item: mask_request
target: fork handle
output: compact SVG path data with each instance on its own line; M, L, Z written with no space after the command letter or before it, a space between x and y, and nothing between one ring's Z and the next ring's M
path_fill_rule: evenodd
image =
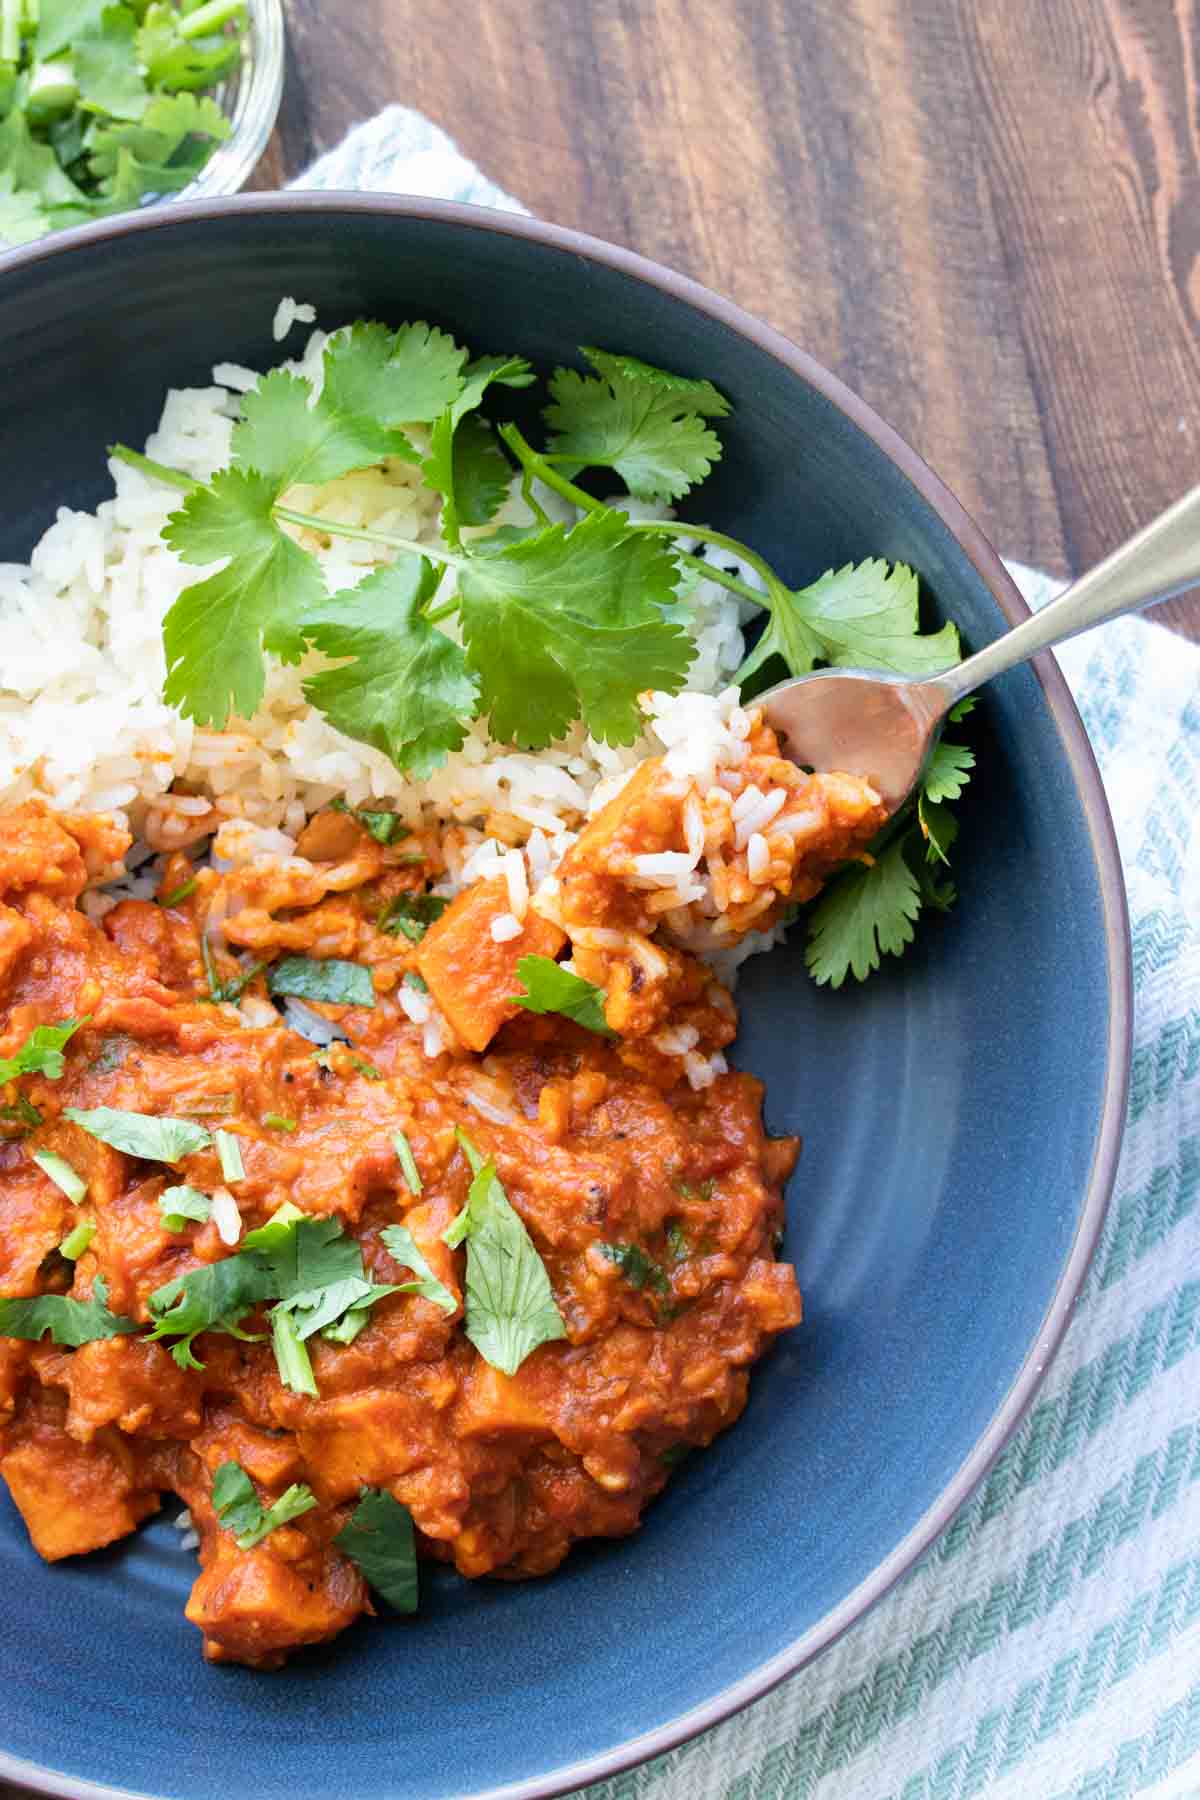
M1178 501L1076 581L1062 595L1028 619L952 669L919 685L936 689L940 703L948 707L990 679L1018 665L1040 651L1129 612L1135 612L1200 584L1200 485Z

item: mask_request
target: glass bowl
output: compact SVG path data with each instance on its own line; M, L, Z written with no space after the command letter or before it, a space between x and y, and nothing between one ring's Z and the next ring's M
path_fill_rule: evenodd
M211 93L231 122L230 135L217 148L197 177L183 190L156 198L150 204L215 197L240 192L262 157L275 126L282 97L285 57L285 32L282 0L245 0L246 20L242 35L242 57L239 64Z

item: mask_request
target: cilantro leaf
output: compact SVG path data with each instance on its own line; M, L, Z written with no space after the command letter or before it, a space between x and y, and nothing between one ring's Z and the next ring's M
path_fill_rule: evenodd
M577 976L552 959L539 955L527 955L519 960L517 974L525 989L522 994L509 996L514 1003L535 1014L560 1013L592 1031L608 1037L616 1035L607 1024L604 1010L605 990Z
M279 1213L264 1226L246 1235L238 1254L263 1257L268 1264L274 1285L270 1297L286 1299L356 1277L362 1279L363 1269L360 1246L354 1238L345 1234L336 1217L315 1217L302 1214L282 1218Z
M37 33L34 56L39 63L51 60L82 36L99 31L109 0L41 0L37 12Z
M384 1227L380 1234L382 1242L397 1263L414 1271L416 1279L399 1286L395 1291L414 1292L431 1301L448 1314L457 1310L458 1302L449 1288L437 1277L408 1228L402 1225Z
M88 1015L77 1019L68 1019L56 1025L39 1025L29 1033L14 1057L0 1058L0 1084L25 1075L39 1074L57 1082L63 1075L65 1062L62 1052L69 1040L90 1019Z
M974 754L968 747L940 740L935 747L922 779L922 793L931 803L960 799L976 760Z
M431 924L437 921L450 904L449 898L431 893L423 892L415 894L404 893L394 897L379 915L376 926L382 933L401 934L414 943L420 942Z
M920 885L907 860L907 834L894 839L870 866L858 864L833 882L808 913L808 939L804 960L817 983L840 987L849 972L861 980L878 967L882 954L899 955L913 939L913 925L921 906Z
M136 43L137 21L128 7L118 4L106 6L98 23L92 22L74 37L72 46L74 70L80 93L80 103L84 110L124 120L139 120L147 105L148 91L140 70Z
M212 1488L213 1508L222 1526L233 1533L239 1549L250 1550L277 1528L314 1508L319 1502L306 1484L292 1484L269 1509L263 1508L254 1485L237 1461L227 1461L215 1471Z
M52 228L51 222L35 194L30 190L18 187L12 170L0 169L0 240L11 246L32 242L49 232Z
M273 371L243 401L243 420L234 430L232 441L233 466L248 469L274 482L277 495L298 481L316 486L390 456L414 462L418 457L399 425L434 419L458 391L464 354L447 335L422 323L403 325L394 335L379 323L360 323L331 339L324 354L322 391L314 403L308 381L284 371Z
M147 1303L154 1325L148 1336L152 1339L176 1338L181 1341L171 1345L171 1355L182 1368L202 1368L191 1347L195 1337L206 1331L218 1331L232 1336L245 1336L240 1323L252 1309L274 1295L276 1277L268 1260L253 1253L241 1252L176 1278L152 1292Z
M380 568L355 587L309 605L302 626L313 645L329 657L353 659L306 679L304 694L339 730L388 754L397 767L423 780L465 742L466 724L477 709L478 685L462 648L424 616L422 609L437 586L437 575L426 558L403 554L397 561Z
M183 591L163 619L163 639L168 669L163 696L186 716L223 728L231 714L249 718L257 710L265 685L262 651L265 647L286 662L299 661L304 645L296 621L324 592L318 565L274 524L271 511L277 493L270 479L237 469L216 474L211 485L191 494L180 511L171 515L163 534L167 542L186 562L203 564L229 557L226 568Z
M364 1489L358 1505L350 1519L333 1540L334 1545L355 1564L371 1587L399 1612L415 1612L419 1603L418 1574L413 1523L409 1511L389 1493L379 1489Z
M0 1298L0 1336L37 1341L49 1333L53 1342L61 1346L76 1347L94 1341L132 1333L140 1329L135 1321L112 1313L107 1308L108 1288L102 1276L96 1276L90 1300L80 1301L55 1295L46 1295L33 1298Z
M137 51L151 87L170 91L199 89L211 86L240 60L241 48L238 36L210 34L198 39L187 37L180 28L181 22L173 7L160 0L155 0L144 11L137 39Z
M513 470L485 421L472 417L488 386L495 382L510 386L524 386L534 378L528 364L521 358L490 357L477 360L467 368L462 391L435 421L430 434L430 452L421 466L426 485L443 496L442 534L453 548L460 543L460 525L481 525L489 522L504 500Z
M826 573L808 587L793 591L776 582L768 590L770 617L762 635L735 677L742 684L774 655L780 655L793 675L809 672L818 658L834 666L888 669L899 673L928 674L943 670L960 660L958 633L951 623L934 634L919 634L917 577L908 566L871 559Z
M344 812L360 823L377 842L385 846L411 835L410 828L403 824L398 814L388 811L379 811L350 807L344 800L336 799L330 802L330 810Z
M0 168L11 181L13 193L24 192L33 196L45 208L76 203L84 199L81 191L61 167L52 149L31 134L24 112L15 106L0 122Z
M211 1146L213 1138L205 1127L187 1119L150 1115L102 1107L90 1110L65 1108L63 1116L77 1124L91 1136L127 1154L148 1160L176 1163L185 1157Z
M469 664L479 675L482 701L495 737L527 749L543 749L581 715L591 735L613 744L633 743L642 725L636 697L647 688L677 689L695 652L685 632L662 615L674 598L676 567L670 552L648 536L632 534L622 514L601 508L568 530L556 524L495 554L473 556L459 574L461 614Z
M690 384L630 359L587 348L583 352L598 374L590 378L569 369L559 369L550 381L552 404L544 410L552 435L549 448L556 459L564 459L580 467L607 466L614 468L635 497L646 500L680 498L706 477L721 455L720 439L703 421L703 415L716 416L729 409L710 383Z
M159 1197L158 1203L164 1228L173 1233L181 1232L189 1220L204 1223L211 1215L212 1201L206 1194L188 1185L176 1185L166 1188Z
M634 383L642 383L666 389L682 401L686 401L690 411L701 416L718 418L728 416L731 411L730 404L714 385L706 380L680 376L647 363L636 357L585 347L584 353L600 375L614 379L620 377Z
M619 1269L627 1282L638 1291L649 1285L659 1293L665 1295L671 1292L670 1282L663 1270L647 1254L640 1246L631 1243L602 1241L595 1246L605 1258Z
M215 144L229 137L229 121L213 100L188 93L153 97L138 122L96 124L89 138L89 171L101 183L116 174L121 149L128 151L143 193L176 191L187 185L207 161Z
M474 1176L463 1216L467 1248L465 1295L465 1332L487 1362L512 1377L533 1350L546 1342L566 1337L566 1328L553 1295L546 1269L520 1216L516 1213L495 1173L495 1164L487 1161Z
M273 996L289 996L331 1004L373 1007L375 1003L374 984L370 969L363 964L336 958L317 959L293 955L273 965L268 972L268 988Z

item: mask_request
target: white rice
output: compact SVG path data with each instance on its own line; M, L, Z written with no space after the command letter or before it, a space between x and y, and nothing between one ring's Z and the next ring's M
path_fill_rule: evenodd
M90 515L63 507L25 564L0 564L0 807L40 795L55 809L113 813L138 831L149 819L152 841L183 844L205 831L197 794L166 796L177 782L210 796L219 818L243 818L295 838L306 816L333 798L398 810L408 824L453 820L472 826L493 811L511 813L552 840L583 814L601 783L618 784L645 754L667 748L680 776L714 761L713 727L737 735L736 707L717 720L711 696L743 658L742 618L753 609L708 580L695 581L687 595L696 655L683 696L657 698L652 725L640 743L619 750L593 741L581 728L537 756L496 744L476 722L460 751L423 784L405 780L386 756L339 733L302 700L302 680L322 659L289 670L268 657L266 693L254 717L221 734L195 726L164 703L161 620L175 600L199 576L161 542L161 527L181 502L177 493L125 464L112 462L114 496ZM145 451L153 458L205 481L227 462L241 395L257 382L257 372L221 362L212 387L171 391ZM347 477L321 492L319 510L353 525L377 525L419 540L436 541L438 501L409 464ZM374 566L375 546L335 539L328 547L313 545L330 590L354 584ZM315 331L295 369L318 385L326 337ZM497 523L523 523L530 517L515 484ZM311 310L285 300L276 319L277 328L311 316ZM317 490L296 489L296 504L312 506ZM551 495L545 503L557 516L574 515ZM657 510L620 502L640 516Z

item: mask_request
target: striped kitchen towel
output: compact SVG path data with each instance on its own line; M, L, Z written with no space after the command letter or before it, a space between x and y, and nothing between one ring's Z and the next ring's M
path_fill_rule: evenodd
M1127 1795L1200 1796L1200 1392L1195 1388L1200 1342L1200 650L1141 620L1126 620L1066 647L1060 657L1098 756L1117 826L1131 905L1136 993L1135 1036L1128 1130L1112 1209L1076 1318L1033 1410L975 1495L913 1570L865 1619L815 1662L743 1714L665 1757L587 1790L587 1800L969 1800L1116 1800ZM356 131L296 185L407 191L521 211L465 160L444 133L418 114L396 106ZM1046 577L1014 565L1017 582L1035 606L1054 591Z

